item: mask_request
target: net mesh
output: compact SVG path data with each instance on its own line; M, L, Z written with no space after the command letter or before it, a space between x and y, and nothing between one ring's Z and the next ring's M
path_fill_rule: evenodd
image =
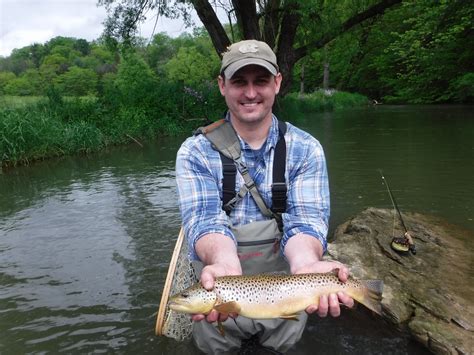
M181 241L181 242L174 272L171 264L168 273L172 272L174 274L167 277L172 277L171 286L167 295L164 294L162 297L168 297L178 293L198 281L194 269L191 264L188 257L188 249L186 241ZM178 341L183 341L190 338L192 333L192 321L189 315L173 311L166 305L162 330L162 335L172 338Z

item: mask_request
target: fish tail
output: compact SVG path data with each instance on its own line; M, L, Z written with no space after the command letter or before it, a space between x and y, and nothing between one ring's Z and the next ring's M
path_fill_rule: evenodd
M382 314L382 308L381 304L383 288L383 281L379 280L360 280L361 284L366 287L360 300L357 296L355 299L371 310L380 315Z

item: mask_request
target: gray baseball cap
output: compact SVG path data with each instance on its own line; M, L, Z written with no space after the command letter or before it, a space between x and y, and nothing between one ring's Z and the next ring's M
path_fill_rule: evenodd
M231 78L240 69L248 65L258 65L264 67L273 75L276 76L279 70L275 54L269 46L264 42L253 40L245 40L233 44L228 47L227 51L223 53L221 68L220 72L224 74L226 78Z

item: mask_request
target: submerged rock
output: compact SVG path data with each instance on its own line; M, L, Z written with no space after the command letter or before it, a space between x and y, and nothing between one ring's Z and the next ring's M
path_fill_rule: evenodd
M382 279L384 283L383 302L383 317L402 331L407 333L435 354L474 354L474 261L473 234L429 216L413 213L402 215L416 245L417 254L400 254L391 249L390 244L393 236L401 237L405 233L400 227L394 226L394 215L392 210L370 208L336 228L333 241L328 246L329 256L342 262L349 266L353 275L361 279Z

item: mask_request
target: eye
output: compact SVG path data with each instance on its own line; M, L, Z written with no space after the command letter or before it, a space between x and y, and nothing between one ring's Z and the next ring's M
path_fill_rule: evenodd
M182 292L181 296L184 298L188 298L189 296L189 294L184 292L183 294Z

